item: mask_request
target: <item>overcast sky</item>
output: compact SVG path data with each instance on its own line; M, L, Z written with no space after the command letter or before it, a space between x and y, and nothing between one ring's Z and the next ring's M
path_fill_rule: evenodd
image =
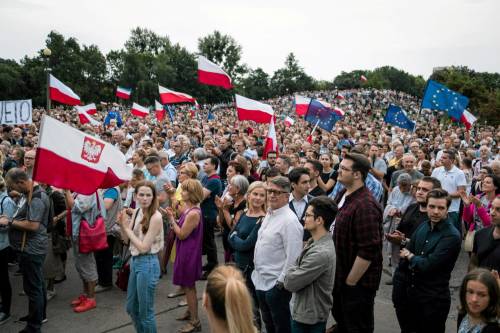
M139 26L150 29L161 35L168 35L172 42L178 42L192 52L197 50L197 39L217 29L234 37L243 49L243 62L253 68L261 67L270 74L282 66L287 53L294 52L307 73L316 78L331 80L342 71L357 69L372 69L385 65L390 65L427 78L435 67L453 65L465 65L478 71L500 72L500 27L499 23L500 0L346 0L342 1L286 0L183 0L179 1L159 0L0 0L0 57L19 60L25 55L31 56L44 47L45 37L53 29L67 37L74 37L84 44L96 44L106 54L109 50L122 48L132 28Z

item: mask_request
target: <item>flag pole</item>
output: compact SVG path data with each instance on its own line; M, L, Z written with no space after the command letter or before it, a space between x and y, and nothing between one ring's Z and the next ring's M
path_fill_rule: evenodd
M319 118L312 130L310 134L312 137L312 135L316 129L320 121L320 120Z

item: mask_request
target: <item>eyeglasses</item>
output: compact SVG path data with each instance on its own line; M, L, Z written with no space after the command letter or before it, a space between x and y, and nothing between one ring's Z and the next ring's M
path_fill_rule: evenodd
M277 196L283 194L288 194L288 192L287 191L283 191L271 189L267 189L266 191L268 195L273 195Z
M314 214L310 213L305 213L304 216L305 218L312 217L314 218Z

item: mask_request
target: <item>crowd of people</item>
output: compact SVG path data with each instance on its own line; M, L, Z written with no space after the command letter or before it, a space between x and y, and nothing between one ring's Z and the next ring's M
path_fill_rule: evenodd
M152 115L145 118L133 117L125 106L107 104L95 117L102 125L79 124L77 112L58 107L47 114L116 146L134 169L129 182L87 196L32 180L41 116L48 113L36 108L31 126L1 126L0 155L3 176L0 180L0 326L11 318L12 291L8 266L18 263L29 305L24 332L40 332L46 317L47 304L56 294L55 285L66 280L68 252L71 248L74 265L82 282L82 292L69 302L76 314L97 308L99 295L114 287L114 269L129 267L126 308L137 332L156 332L154 304L159 279L171 268L176 291L168 295L188 307L177 319L185 322L178 332L201 331L197 282L207 279L202 304L213 332L249 333L254 332L373 332L376 327L374 316L375 297L381 283L392 285L392 299L401 332L444 332L451 308L450 277L461 250L470 253L469 270L460 289L457 332L499 332L500 208L500 128L478 121L470 132L446 119L443 114L420 109L418 98L400 92L366 89L302 93L331 103L346 111L331 133L315 128L294 113L293 96L284 96L265 101L275 109L278 149L262 157L269 125L238 120L232 105L203 105L195 110L185 105L177 106L173 115L160 122ZM82 251L82 225L105 224L107 248L93 252ZM413 133L384 123L383 115L390 103L402 106L418 125ZM222 237L223 259L218 257L218 236ZM296 119L290 127L282 119L288 114ZM385 265L391 273L390 279L382 279ZM331 315L336 324L327 327Z

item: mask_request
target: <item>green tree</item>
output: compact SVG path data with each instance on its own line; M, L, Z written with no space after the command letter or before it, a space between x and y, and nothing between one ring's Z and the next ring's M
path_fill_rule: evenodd
M290 53L287 57L283 68L276 70L271 80L271 89L274 95L283 95L293 93L299 91L313 90L315 87L313 78L306 74L302 67L299 64L293 53Z
M0 58L0 100L19 99L32 98L28 95L24 95L27 93L25 83L23 79L23 70L22 66L13 60L3 59Z
M269 75L260 67L254 70L250 70L246 76L242 80L240 85L243 93L247 97L260 100L267 99L271 97L271 92L269 82L270 82Z

